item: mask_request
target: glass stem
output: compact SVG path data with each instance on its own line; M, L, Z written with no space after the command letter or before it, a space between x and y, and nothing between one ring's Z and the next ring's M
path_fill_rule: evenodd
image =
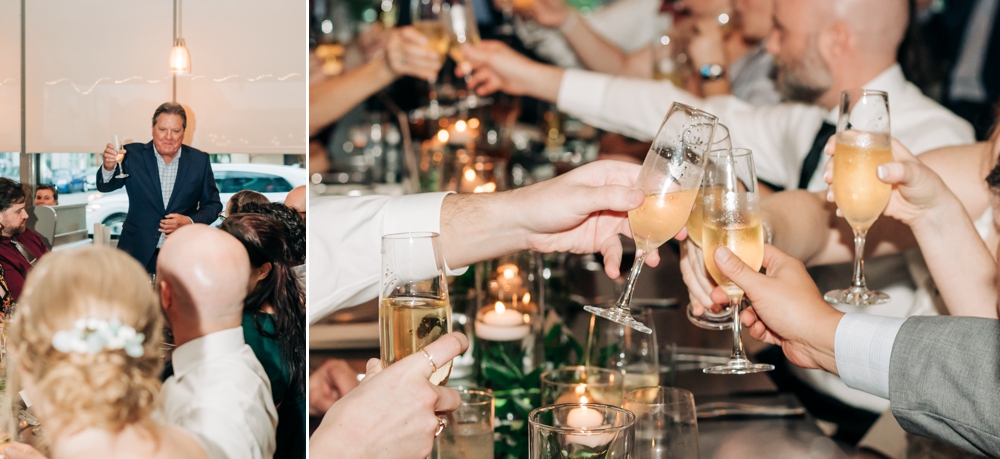
M616 305L617 309L628 311L630 310L629 306L634 292L634 286L648 252L643 251L641 255L637 255L630 272L624 289Z
M864 273L864 269L863 254L865 245L867 230L855 230L854 233L855 251L854 270L854 278L852 284L852 290L861 291L867 291Z
M742 342L741 331L742 325L739 317L740 315L740 308L742 299L742 295L738 296L730 296L730 306L733 322L732 332L734 341L731 360L745 362L748 360Z

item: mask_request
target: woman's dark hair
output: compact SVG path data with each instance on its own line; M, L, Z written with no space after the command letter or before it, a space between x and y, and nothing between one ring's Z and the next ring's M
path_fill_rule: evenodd
M304 306L305 296L289 264L289 251L285 241L284 231L279 223L273 219L262 215L241 213L226 217L220 228L236 237L246 247L252 267L257 268L268 262L273 266L265 279L260 280L244 301L244 311L253 315L255 327L261 335L278 341L283 360L288 363L291 373L290 388L303 384L306 367L305 340L306 319ZM267 333L258 319L264 305L270 305L274 311L275 333Z
M244 213L242 209L246 205L250 203L266 204L270 202L267 197L257 191L249 190L241 190L234 194L228 201L225 209L227 214Z
M305 262L307 249L306 244L306 227L300 215L294 210L281 203L270 203L262 204L249 202L242 205L239 210L240 213L260 214L278 221L282 226L286 234L285 241L290 251L290 260L294 266Z

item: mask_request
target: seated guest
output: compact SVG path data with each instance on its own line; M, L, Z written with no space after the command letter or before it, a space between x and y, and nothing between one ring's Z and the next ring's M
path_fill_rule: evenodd
M295 210L280 203L269 203L261 204L251 203L242 207L240 212L264 215L277 221L284 232L284 240L289 249L290 262L292 266L300 266L305 263L306 255L306 228L304 222L297 214Z
M288 207L289 207L298 212L304 223L306 220L306 197L307 193L306 186L303 185L295 188L287 194L283 204Z
M24 189L18 182L5 178L0 178L0 237L0 266L2 266L4 279L10 290L11 299L16 303L23 288L26 277L37 260L50 251L39 235L26 227L28 216L25 210L26 198Z
M289 249L283 240L284 232L280 224L274 219L261 215L247 213L230 215L222 224L221 229L235 236L244 246L249 255L251 268L250 291L244 303L242 326L245 340L262 364L270 379L272 398L278 410L277 451L274 458L305 458L306 416L305 384L306 358L304 290L301 290L289 262Z
M263 204L267 204L270 202L267 197L257 191L249 190L241 190L233 195L226 204L222 217L225 218L225 217L236 213L240 213L243 206L250 203Z
M54 206L58 205L58 191L53 185L46 185L39 185L35 194L34 206Z
M161 395L163 419L186 430L198 440L212 459L265 459L274 456L277 417L268 376L243 337L242 316L251 270L246 249L230 234L202 225L191 225L178 229L167 240L158 259L156 280L160 291L161 304L172 331L176 346L171 357L174 373L164 382Z
M25 284L21 304L8 336L8 345L24 391L44 423L52 459L80 457L81 451L96 451L102 457L187 458L208 458L204 450L192 436L181 429L154 419L160 385L158 377L163 365L161 346L163 323L157 300L143 267L125 253L107 248L89 247L50 255L40 262ZM25 445L7 447L6 457L41 457Z

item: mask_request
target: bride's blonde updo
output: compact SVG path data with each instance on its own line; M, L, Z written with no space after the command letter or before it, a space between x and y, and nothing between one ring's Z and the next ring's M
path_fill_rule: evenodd
M68 431L89 427L118 431L129 425L147 420L154 409L163 365L161 346L163 321L157 297L142 266L125 252L109 248L90 247L81 249L53 252L42 257L27 279L15 313L7 344L16 351L16 365L10 370L28 375L33 383L34 402L50 418ZM116 320L145 336L140 345L136 339L130 349L101 346L97 352L83 351L62 352L53 346L53 338L59 331L72 331L79 319L95 319L99 322Z

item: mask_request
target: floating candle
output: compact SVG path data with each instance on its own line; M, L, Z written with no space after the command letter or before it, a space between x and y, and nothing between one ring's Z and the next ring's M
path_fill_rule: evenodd
M484 340L493 341L514 341L522 339L530 333L530 326L524 321L524 315L519 311L512 309L508 309L503 302L497 301L493 309L483 312L481 318L475 322L475 332L477 337Z

